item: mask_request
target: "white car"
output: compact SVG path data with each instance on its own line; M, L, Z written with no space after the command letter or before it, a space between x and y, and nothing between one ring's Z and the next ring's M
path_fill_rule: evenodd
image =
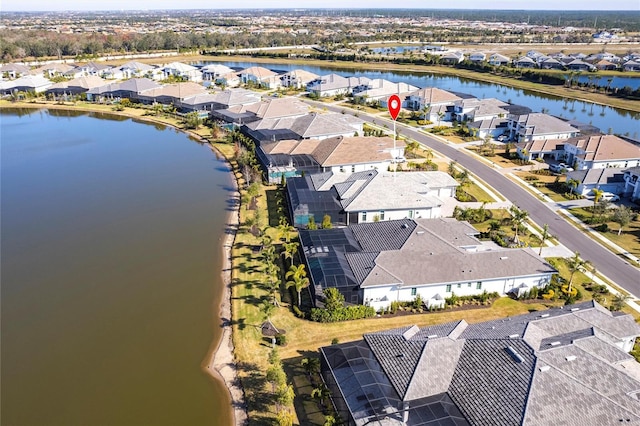
M570 172L574 170L570 167L564 163L560 163L558 164L552 164L549 166L549 170L555 173Z
M600 199L612 202L619 201L620 199L619 195L608 192L604 192L601 196Z

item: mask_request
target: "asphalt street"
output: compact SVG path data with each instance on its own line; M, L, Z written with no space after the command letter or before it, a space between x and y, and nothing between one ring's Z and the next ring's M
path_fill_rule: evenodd
M539 225L548 224L550 233L569 249L574 252L579 252L582 258L590 261L599 272L635 296L640 298L640 270L630 264L622 257L615 254L589 237L582 231L577 229L554 211L546 204L494 169L470 155L432 137L406 126L398 124L398 128L402 128L402 134L446 156L468 170L520 208L527 211L531 219ZM359 118L378 125L386 125L391 129L393 125L391 121L386 119L359 112ZM345 111L344 107L336 106L313 102L313 105L337 112Z

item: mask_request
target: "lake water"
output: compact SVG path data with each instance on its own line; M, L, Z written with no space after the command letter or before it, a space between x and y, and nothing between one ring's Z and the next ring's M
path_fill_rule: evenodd
M282 63L274 64L265 64L250 62L227 62L204 62L199 64L219 63L231 67L241 69L253 66L262 66L277 71L286 72L295 69L304 69L319 75L334 73L344 76L358 75L373 79L378 78L396 82L404 82L419 87L435 87L450 91L469 94L478 98L496 98L504 101L529 107L535 112L543 112L567 119L576 120L596 126L606 133L609 129L618 134L631 136L636 138L640 137L640 113L580 101L566 100L561 98L495 84L445 75L427 73L376 71L336 68L329 66L312 66Z
M230 401L225 386L206 374L202 365L212 344L221 334L217 311L221 296L221 240L224 230L231 179L225 164L207 148L176 131L121 118L99 119L94 115L57 111L0 112L1 128L2 273L1 408L3 425L223 425L231 423Z

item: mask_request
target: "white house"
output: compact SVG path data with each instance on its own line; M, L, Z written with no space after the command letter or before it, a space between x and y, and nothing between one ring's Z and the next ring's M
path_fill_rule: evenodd
M614 135L597 134L597 135L580 136L568 139L564 143L564 150L563 159L567 164L574 165L576 170L581 170L603 168L628 168L640 166L640 146L636 143L626 140Z
M542 113L530 113L532 114L514 115L508 115L509 123L510 139L520 142L543 139L568 139L577 136L580 131L561 119Z
M175 62L162 66L161 68L164 78L166 79L172 76L175 77L181 78L188 81L198 82L202 82L202 72L196 67L186 64L178 62Z
M577 170L567 173L567 182L574 180L578 183L573 192L585 196L592 195L594 189L598 189L607 192L620 195L624 193L625 183L623 172L621 169L611 168L601 168L595 169Z
M288 72L280 76L281 82L282 87L290 87L298 89L301 89L306 87L308 83L317 79L320 75L304 70L300 69L296 69Z
M232 69L224 65L218 64L210 64L201 68L203 84L206 87L216 83L220 80L222 76L234 72Z
M404 105L406 108L424 113L425 108L427 109L426 114L426 119L433 122L441 120L441 116L444 120L451 119L451 115L453 111L453 105L462 99L455 94L435 87L426 87L411 93L405 98Z
M484 62L486 59L486 54L482 52L474 52L469 55L469 61L474 62Z
M490 55L488 60L489 64L493 65L494 66L505 66L507 65L512 61L507 57L498 53L493 53L495 54Z
M624 170L623 177L625 184L623 191L623 195L630 197L633 200L640 200L640 167L634 167Z
M243 70L238 73L240 79L243 84L253 84L270 89L274 89L280 87L281 81L278 74L264 67L254 66L255 67L250 67Z
M300 230L300 239L306 264L313 264L311 289L317 297L321 297L323 289L334 286L345 295L345 300L349 303L367 304L377 309L386 308L394 301L413 301L419 294L427 306L441 306L444 299L456 294L460 296L481 294L485 291L505 295L513 292L520 293L536 287L541 288L547 285L556 270L529 248L508 249L485 245L476 238L478 231L466 222L459 222L453 219L438 218L434 219L408 219L357 224L334 231L324 239L322 232L331 230Z

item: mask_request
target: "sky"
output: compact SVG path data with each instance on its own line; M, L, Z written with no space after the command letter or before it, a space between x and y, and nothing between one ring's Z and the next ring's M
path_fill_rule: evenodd
M453 2L447 2L427 0L307 0L296 2L289 0L235 0L230 2L217 0L106 0L101 2L92 0L0 0L0 11L52 11L75 10L147 10L170 9L204 9L245 8L250 9L265 8L401 8L436 9L440 8L471 9L554 10L640 10L640 0L611 0L607 1L567 0L493 0L486 2L475 0L457 0Z

